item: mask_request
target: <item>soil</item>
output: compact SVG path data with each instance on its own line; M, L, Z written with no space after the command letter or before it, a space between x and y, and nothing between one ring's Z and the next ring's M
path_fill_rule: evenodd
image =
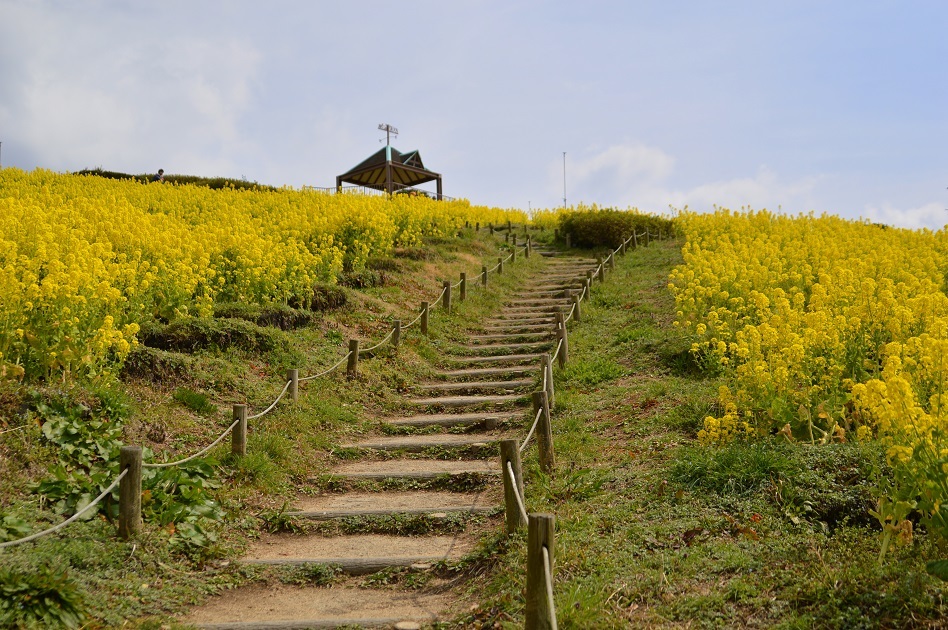
M487 506L502 506L503 498L498 488L491 488L483 492L475 494L437 491L427 492L386 492L382 493L362 492L354 492L342 494L330 494L318 497L303 497L296 502L293 509L305 512L353 510L408 509L469 508Z
M191 613L183 622L193 624L251 622L263 619L270 621L300 621L321 619L356 620L388 620L394 623L400 620L431 620L450 618L453 605L457 607L456 596L443 593L407 592L346 587L296 587L279 585L273 586L257 585L224 593Z

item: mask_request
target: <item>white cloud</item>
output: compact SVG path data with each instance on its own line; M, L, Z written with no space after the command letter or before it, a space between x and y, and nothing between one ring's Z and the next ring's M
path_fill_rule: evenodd
M575 160L567 165L567 176L577 202L587 197L613 199L618 207L632 206L655 211L666 211L669 206L680 207L687 205L696 211L711 210L715 205L736 209L747 206L759 209L766 208L776 211L779 207L792 212L808 211L811 196L817 186L824 178L820 176L811 176L788 181L766 166L760 166L755 174L751 175L702 183L688 187L676 186L673 182L678 174L675 170L676 158L662 149L641 144L612 146L602 151ZM551 166L551 175L562 177L562 164Z
M8 129L6 141L34 148L42 165L67 171L93 166L132 171L156 169L160 165L172 172L194 172L202 174L234 174L241 157L255 152L241 130L241 118L251 110L262 57L252 42L223 32L190 34L182 31L143 27L143 15L129 16L119 12L93 22L68 9L59 13L19 6L17 52L4 72L21 78L2 92L4 107L0 112L0 126Z
M700 184L684 192L678 191L671 193L676 203L682 205L687 204L696 209L710 208L715 205L735 209L746 206L758 209L766 208L775 211L782 206L786 210L797 212L811 210L807 206L807 199L822 178L818 176L810 176L793 181L785 181L767 166L761 166L755 175Z
M605 179L620 187L635 182L651 182L660 181L668 177L674 169L675 159L658 148L637 144L635 145L615 145L588 157L581 157L569 166L569 173L581 185L593 179Z
M926 228L937 230L944 228L948 222L948 212L944 204L931 202L918 207L899 209L888 203L877 205L867 205L864 210L863 216L875 222L901 227L912 228Z

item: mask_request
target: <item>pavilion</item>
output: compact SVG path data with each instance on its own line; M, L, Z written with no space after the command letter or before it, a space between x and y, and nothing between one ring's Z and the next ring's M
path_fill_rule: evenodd
M442 175L426 169L417 150L404 153L400 152L390 145L387 145L344 174L337 176L336 181L337 191L341 192L344 183L357 185L388 192L390 195L397 191L432 181L436 181L438 201L442 199Z

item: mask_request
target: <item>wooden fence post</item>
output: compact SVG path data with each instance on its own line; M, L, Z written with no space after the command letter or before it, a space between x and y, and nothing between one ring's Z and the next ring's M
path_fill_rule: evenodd
M128 471L119 483L119 509L118 534L122 539L127 540L140 532L142 521L141 513L142 479L142 448L137 446L121 446L120 451L120 471Z
M512 244L513 248L516 248L517 246L517 236L514 232L514 234L512 234Z
M609 254L607 261L608 259L608 266L611 272L615 269L615 253L614 251Z
M529 259L531 252L531 241L530 236L527 236L525 248L524 252L525 258Z
M452 286L450 281L443 281L443 286L444 290L443 294L442 305L444 309L447 313L451 312L452 301L451 300Z
M494 227L492 223L489 223L489 231L490 235L493 235L494 233Z
M598 266L597 277L601 283L605 281L605 267L603 263L603 259L600 255L597 259Z
M488 269L486 265L482 265L481 279L481 283L483 287L488 287Z
M290 384L287 393L289 394L291 401L295 403L298 402L298 386L299 380L298 373L298 369L288 369L286 378Z
M498 268L497 272L500 276L503 272L504 265L504 261L503 257L498 257Z
M429 303L430 302L424 301L421 304L421 308L420 329L422 334L426 336L428 335Z
M562 343L558 357L558 363L561 369L566 367L568 359L568 333L564 317L562 312L555 313L557 329L556 333L557 337Z
M349 353L347 365L347 377L350 379L355 379L358 375L359 349L359 339L350 339L349 344Z
M590 270L586 272L586 276L587 286L591 287L592 285L592 281L594 277L594 272Z
M401 329L401 320L394 320L393 327L392 344L394 348L398 348L400 343Z
M572 247L571 240L571 233L567 232L565 235L565 240L566 248L570 248Z
M478 222L476 222L475 228L475 232L478 232L479 234L480 227L480 223Z
M524 497L524 490L521 461L518 440L500 440L500 463L504 486L506 533L510 534L527 525L519 508L515 493L519 493L519 497ZM511 479L507 466L508 461L512 466L515 479Z
M246 456L247 438L247 406L244 404L235 404L233 407L233 420L237 421L232 431L232 454L239 456Z
M553 577L555 515L545 513L529 514L528 525L527 561L526 608L525 629L530 630L550 630L554 628L555 610L550 610L548 600L544 548L548 553L550 565L550 577Z
M581 315L581 295L573 295L571 299L574 306L574 319L576 322L580 322L582 318Z
M633 231L633 248L636 249L637 249L638 245L637 239L637 235L635 231Z
M459 297L459 301L463 302L466 298L467 272L460 272Z
M554 467L554 453L549 405L546 391L540 390L532 394L533 407L535 416L539 411L539 421L536 432L538 443L538 449L540 469L546 474L551 475Z
M510 234L511 233L507 232L505 234L505 243L509 243L510 241Z

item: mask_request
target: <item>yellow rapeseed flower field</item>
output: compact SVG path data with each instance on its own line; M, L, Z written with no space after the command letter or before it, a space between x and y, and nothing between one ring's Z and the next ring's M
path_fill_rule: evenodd
M695 338L692 351L708 369L724 372L730 384L720 392L724 416L707 418L699 439L710 444L779 432L794 440L818 443L856 439L882 439L895 472L892 488L876 512L888 536L905 530L907 515L917 511L930 527L948 536L948 522L940 507L948 498L948 367L948 233L894 228L829 216L781 216L764 211L735 213L721 209L711 214L681 213L677 224L685 236L684 263L672 272L670 283L677 305L677 323Z
M333 282L343 268L361 269L370 254L384 254L394 247L420 246L425 236L448 236L466 222L526 222L525 213L471 205L466 201L435 201L423 196L336 195L289 189L274 191L215 189L189 185L149 184L8 168L0 170L0 378L91 375L116 368L134 345L141 322L210 313L216 301L308 304L316 282Z

